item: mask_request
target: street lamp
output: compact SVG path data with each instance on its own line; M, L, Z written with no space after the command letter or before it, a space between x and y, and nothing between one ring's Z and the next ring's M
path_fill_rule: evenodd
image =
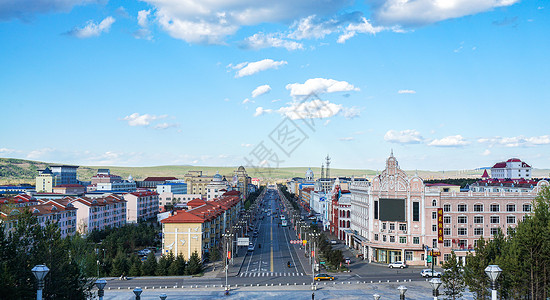
M437 278L432 278L429 282L433 289L433 292L434 300L438 300L438 290L440 286L442 283L441 279Z
M97 286L98 290L98 296L99 300L103 300L104 292L104 287L105 287L107 283L105 279L99 279L95 281L95 285Z
M135 295L135 300L140 300L140 296L142 292L142 289L139 287L138 287L134 289L133 292Z
M159 294L161 295L159 296L161 300L165 300L167 297L166 293L161 293L163 294Z
M37 265L30 271L32 271L38 282L37 293L37 300L42 300L42 291L44 287L44 279L48 272L49 272L49 268L45 265Z
M405 294L407 290L408 289L404 286L402 285L397 288L399 290L400 294L400 300L405 300Z
M491 287L492 289L492 300L497 300L497 280L502 271L502 269L497 265L489 265L485 270L485 272L489 277L492 283Z
M373 297L374 300L379 300L380 299L380 295L378 294L374 294Z

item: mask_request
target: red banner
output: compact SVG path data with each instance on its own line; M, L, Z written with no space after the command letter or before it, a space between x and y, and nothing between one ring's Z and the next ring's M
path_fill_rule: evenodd
M438 230L438 243L443 243L444 239L443 230L443 210L442 208L438 208L437 210Z

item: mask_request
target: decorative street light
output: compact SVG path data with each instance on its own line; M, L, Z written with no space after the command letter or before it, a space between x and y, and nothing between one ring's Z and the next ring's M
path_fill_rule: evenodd
M138 287L134 289L133 292L135 295L135 300L140 300L140 296L142 293L142 289L139 287Z
M374 294L373 297L374 300L379 300L380 299L380 295L378 294Z
M399 290L400 294L400 300L405 300L405 294L407 290L408 289L404 286L402 285L397 288Z
M38 283L37 292L37 300L42 300L42 291L44 287L44 279L48 272L49 272L49 268L45 265L37 265L31 270L36 278Z
M104 289L107 283L105 279L99 279L95 281L95 285L97 286L98 290L98 296L99 300L103 300L104 293Z
M442 283L441 279L437 278L432 278L429 282L433 289L433 292L434 300L438 300L438 290L440 286Z
M497 280L502 271L502 269L497 265L489 265L485 270L485 272L488 276L490 279L492 283L491 287L492 289L492 300L497 300Z
M161 295L159 296L161 300L165 300L167 297L166 293L161 293L163 294L159 294Z

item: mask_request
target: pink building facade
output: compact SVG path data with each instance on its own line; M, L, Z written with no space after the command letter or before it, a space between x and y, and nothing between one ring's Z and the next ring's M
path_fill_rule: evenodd
M82 234L86 234L94 230L102 230L108 228L115 228L124 226L126 223L127 206L125 200L119 196L113 194L105 197L95 198L93 199L85 197L65 197L73 206L77 208L77 230Z
M144 220L151 219L156 217L159 211L159 193L152 191L140 191L124 194L123 196L127 203L127 222L134 223Z

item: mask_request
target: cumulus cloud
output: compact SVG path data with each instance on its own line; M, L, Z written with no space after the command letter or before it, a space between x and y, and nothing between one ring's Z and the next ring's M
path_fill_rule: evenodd
M486 149L482 154L483 156L487 156L491 154L491 151L488 149Z
M255 50L267 48L284 48L290 51L294 50L303 49L303 44L283 38L281 34L273 33L266 34L262 33L258 33L246 38L242 43L242 47L248 49L253 49Z
M259 86L252 91L252 97L255 98L259 96L268 93L270 90L271 92L271 87L268 85L262 85L260 86Z
M1 155L10 154L16 152L16 150L7 148L0 148L0 153Z
M315 100L302 102L293 102L288 106L280 108L278 112L293 120L298 119L328 118L334 116L339 113L342 109L342 105L320 100L316 98Z
M511 137L502 137L496 136L498 137L482 138L478 139L478 142L481 143L487 144L491 147L493 146L516 147L535 146L542 145L546 145L550 144L550 135L539 136L527 137L523 136Z
M161 130L170 128L174 128L179 127L179 124L177 123L171 123L163 122L165 123L160 123L155 125L153 128L157 129L161 129Z
M50 148L41 148L43 149L39 149L33 150L26 155L27 160L28 159L35 160L43 158L47 155L55 151L54 149Z
M154 10L160 26L173 37L192 43L222 44L227 36L232 35L243 26L250 26L262 23L273 23L288 22L314 14L325 15L335 13L345 5L349 4L349 0L326 0L321 3L311 0L290 0L268 1L233 0L232 1L216 0L207 1L201 0L143 0L155 8Z
M238 69L235 76L237 78L248 76L270 69L277 69L281 66L288 64L286 61L275 61L271 59L264 59L259 61L253 62L245 62L235 65L236 66L231 65L227 66L234 69Z
M338 30L338 23L336 20L332 19L325 21L319 21L316 15L312 15L294 22L294 23L291 27L292 31L287 37L297 40L308 39L318 39L323 38L328 35Z
M359 116L360 114L360 109L356 107L346 108L345 106L343 109L342 107L341 115L345 117L347 119L352 119Z
M428 143L429 146L444 147L459 147L464 146L470 144L470 142L466 140L460 135L455 135L453 136L448 136L441 139L435 139Z
M329 93L347 91L359 91L359 88L356 87L345 81L338 81L333 79L317 78L309 79L303 84L295 83L286 85L286 89L290 91L290 95L294 97L299 96L305 96L314 94Z
M149 18L151 11L152 10L140 10L137 17L138 24L141 28L135 31L134 33L134 37L140 39L142 39L151 40L152 38L151 32L149 28L149 22L148 18Z
M122 119L123 120L127 121L129 126L147 126L151 124L151 122L160 119L167 118L168 116L167 115L163 115L159 116L147 114L140 115L139 113L134 113L128 116L127 116Z
M491 10L495 8L509 6L519 2L519 0L447 0L443 1L425 0L408 1L398 0L368 0L372 5L374 18L380 25L392 25L397 24L405 26L418 26L425 25L441 21L475 14Z
M405 89L404 90L400 90L399 89L398 94L416 94L416 91L414 90Z
M254 101L249 99L250 98L247 98L243 100L242 103L242 104L253 103L254 103Z
M260 116L267 113L270 113L274 110L270 109L265 109L262 107L257 107L254 114L254 117Z
M109 32L110 28L115 21L114 17L108 16L98 24L91 20L87 22L85 26L81 28L74 28L66 34L79 38L87 38L94 37L98 36L104 32Z
M11 1L0 1L0 20L20 19L25 21L32 18L36 14L59 12L68 12L75 6L101 2L98 0L58 0L54 1L50 0L13 0Z
M404 131L388 130L384 136L384 140L388 142L402 144L416 144L420 143L424 140L420 133L418 131L414 130L402 130Z
M339 43L345 43L349 39L353 37L358 33L364 33L373 35L377 33L387 29L386 27L380 26L373 26L370 21L363 17L361 23L355 24L349 24L342 35L340 35L337 41Z

